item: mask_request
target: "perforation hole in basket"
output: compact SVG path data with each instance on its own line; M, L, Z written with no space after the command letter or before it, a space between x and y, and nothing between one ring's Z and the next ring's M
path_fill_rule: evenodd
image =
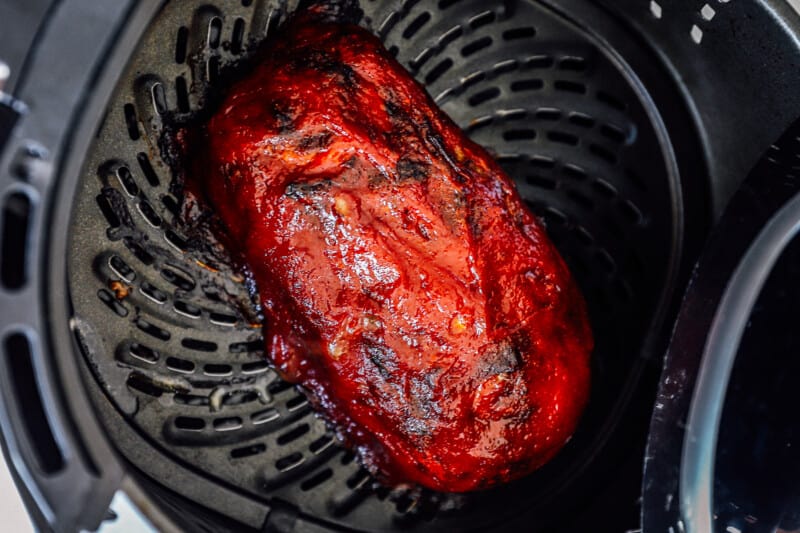
M129 196L134 197L139 194L139 188L134 179L132 174L128 168L123 165L116 170L115 174L123 188Z
M600 131L603 136L619 144L624 144L628 137L624 131L617 126L610 124L605 124L601 126Z
M576 112L571 112L568 119L570 123L586 128L592 128L595 124L595 120L590 116L584 113Z
M153 168L147 154L139 152L136 157L142 172L146 180L151 187L159 187L160 181L157 174Z
M519 64L517 60L513 59L507 59L494 63L491 68L492 75L496 77L513 71L519 69Z
M185 76L179 76L175 78L175 88L178 111L182 113L187 113L190 111L189 92Z
M265 424L279 419L281 415L276 409L272 408L268 408L251 414L250 417L252 424L257 425Z
M636 225L641 224L644 219L644 217L641 211L633 202L629 200L625 200L620 203L620 209L624 216L631 222Z
M214 85L217 81L219 77L220 64L218 56L211 56L207 59L206 66L206 78L209 85Z
M257 443L251 445L235 448L230 451L230 455L232 459L239 459L243 458L250 457L261 454L265 452L267 448L265 444L261 443Z
M166 293L155 286L148 282L143 282L140 286L140 291L149 299L157 304L162 305L167 301L168 297Z
M165 361L167 368L175 372L186 374L190 374L194 372L196 366L194 362L184 359L176 357L168 357Z
M370 475L368 471L362 468L360 468L346 480L347 487L353 490L363 487L370 479Z
M151 85L151 95L153 108L157 115L164 115L168 111L168 107L165 89L162 83L158 82Z
M454 63L451 58L445 58L429 71L425 78L425 82L429 85L434 83L452 67Z
M441 10L445 10L454 6L463 0L440 0L438 3L438 8Z
M218 303L222 303L223 299L222 292L219 287L214 286L210 285L205 285L202 287L203 294L205 298L212 302Z
M177 288L187 292L191 291L196 287L196 283L188 273L181 271L179 271L177 267L171 266L161 269L160 273L162 278L173 285Z
M534 117L540 120L552 121L556 121L560 120L562 116L562 112L558 109L554 108L540 108L536 110Z
M109 257L108 264L111 270L122 279L130 283L136 279L136 273L124 260L117 255L113 255Z
M475 107L483 104L497 98L501 95L500 89L496 87L490 87L475 94L471 96L468 100L469 105Z
M549 177L538 175L527 175L525 178L526 183L532 186L537 187L548 190L555 190L558 184L556 180Z
M301 452L295 452L282 457L275 461L275 466L278 471L282 472L286 472L298 467L304 462L305 458Z
M436 42L438 50L442 50L457 39L461 37L464 33L463 29L460 25L456 25L447 30L438 38Z
M399 513L407 513L413 508L417 501L408 494L404 493L405 494L401 494L395 502L396 510Z
M136 112L134 105L129 103L124 105L123 110L128 133L130 139L135 141L140 138L140 134Z
M377 33L382 40L385 39L386 36L400 19L400 15L397 11L392 11L384 20L380 25Z
M245 29L245 20L242 18L237 18L234 22L232 33L231 42L231 52L234 54L240 54L242 51L242 46L244 41Z
M566 80L556 80L554 83L554 88L557 90L570 92L578 94L586 94L586 86L582 83L576 81Z
M132 372L126 380L126 386L131 390L157 398L162 396L164 394L164 390L156 385L150 380L143 375L137 372Z
M487 78L485 71L475 71L463 77L460 84L459 93L483 81Z
M425 24L431 20L431 16L430 12L424 11L411 21L402 33L402 37L405 39L410 39L420 31Z
M330 435L324 435L311 442L309 449L311 453L317 455L323 452L331 447L335 445L335 439Z
M207 36L207 46L211 49L215 49L219 47L221 38L222 22L221 18L215 16L210 19L208 27Z
M265 372L269 370L269 364L265 361L255 361L251 362L242 364L242 370L243 374L257 374Z
M546 55L532 55L524 59L523 64L524 69L542 69L551 68L554 64L555 61L553 57Z
M532 166L543 169L552 169L556 167L556 160L551 157L543 155L535 154L529 158L528 162Z
M121 317L126 317L129 313L127 309L123 304L119 302L115 296L105 289L99 289L97 293L98 298L117 315Z
M562 170L563 173L568 176L575 179L582 180L586 178L587 174L586 170L579 166L571 163L567 163L563 165Z
M521 27L507 30L503 32L502 36L505 41L514 41L524 39L528 39L532 38L536 36L536 32L535 28L531 26Z
M618 160L616 155L613 152L602 146L597 144L590 144L589 149L592 154L598 157L608 163L612 164L616 164Z
M547 206L544 210L544 216L548 223L554 225L559 226L563 226L567 224L568 218L565 213L558 209L552 206Z
M499 109L495 112L498 119L506 122L524 120L528 115L528 110L521 108L514 108L512 109Z
M158 352L146 346L139 343L131 343L129 347L129 352L131 356L144 362L150 364L156 364L159 360L159 356Z
M607 199L611 199L615 198L618 194L617 189L612 185L606 181L598 178L592 184L593 189L601 196L605 197Z
M505 141L529 141L534 139L538 136L535 130L528 128L522 129L513 129L507 130L503 132L502 136Z
M170 339L171 335L167 330L161 328L149 321L142 318L137 318L135 324L141 331L161 341L166 341Z
M127 237L123 239L124 246L142 263L146 266L150 266L155 262L155 258L148 252L137 242L132 238Z
M182 64L186 61L187 55L187 50L189 31L187 27L182 26L178 29L175 47L175 62L178 64Z
M293 412L303 408L309 405L307 398L302 394L292 398L286 402L286 406L289 412Z
M598 250L595 254L595 259L598 265L610 275L616 273L616 264L611 256L607 251L603 250Z
M605 91L599 90L601 91L597 91L596 96L599 101L613 108L624 112L627 108L627 104L611 94Z
M202 311L200 308L190 303L179 300L175 300L173 305L176 312L182 315L192 319L198 319L201 317Z
M191 394L183 394L177 393L173 395L173 400L177 403L182 405L198 407L204 407L209 406L210 402L208 396L195 395Z
M279 380L271 382L267 389L272 394L279 394L288 390L293 390L295 386L287 381Z
M285 445L290 443L298 439L308 433L310 429L309 425L304 423L297 426L289 431L282 434L278 436L276 440L277 444L281 445Z
M355 455L352 451L348 450L344 450L341 457L340 462L343 465L347 465L352 464L356 457Z
M149 225L155 228L161 227L162 223L162 219L147 200L141 199L137 204L137 209Z
M579 142L579 138L575 135L570 133L558 130L552 130L547 132L546 136L551 142L566 144L572 146L577 146Z
M541 79L519 79L513 81L510 85L511 91L515 92L532 91L536 91L541 90L544 86L544 81Z
M177 429L185 431L202 431L206 426L206 422L202 418L182 416L180 417L176 417L174 421L174 425Z
M101 194L96 196L96 202L102 214L106 220L110 228L118 228L121 224L121 220L117 215L106 195Z
M213 427L216 432L221 432L233 431L242 428L242 419L239 417L227 417L223 418L218 418L213 421Z
M494 117L488 115L486 116L480 117L473 119L467 127L466 130L469 134L479 129L489 125L494 121Z
M464 46L461 50L461 55L464 57L468 57L479 52L481 50L490 46L493 42L492 38L488 36L484 36L471 42Z
M469 26L474 30L486 25L493 23L496 19L496 15L492 10L487 10L476 15L470 18L468 21Z
M233 371L233 367L231 365L223 363L210 363L203 366L203 373L208 376L224 377L232 375Z
M409 69L413 72L417 72L434 54L434 50L431 48L426 48L421 52L413 59L409 63Z
M250 341L233 343L229 345L229 352L236 354L249 352L253 352L262 351L264 347L263 343L263 339L257 339Z
M325 468L320 471L312 476L304 480L300 485L300 487L303 492L307 492L317 487L323 483L327 481L333 477L333 470L329 468Z
M169 212L174 216L178 216L180 213L180 208L177 200L173 196L169 195L163 195L161 198L162 203Z
M204 352L213 352L217 351L218 347L217 343L210 341L206 341L190 337L186 337L181 340L181 345L185 348L192 350Z
M182 237L170 229L169 229L164 232L164 237L168 244L169 244L179 252L186 252L188 244L185 238Z
M558 65L561 70L566 70L580 72L587 70L587 63L586 59L581 57L575 56L567 56L560 59Z
M595 239L589 231L585 228L579 225L575 225L574 232L578 239L581 244L587 247L592 247L595 243Z
M236 325L238 321L236 316L231 314L224 313L218 312L209 312L209 321L214 324L220 326L228 327L232 327Z

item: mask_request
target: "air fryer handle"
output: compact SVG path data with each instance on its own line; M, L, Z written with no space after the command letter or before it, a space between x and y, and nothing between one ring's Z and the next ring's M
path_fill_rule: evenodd
M43 530L77 527L83 523L80 517L82 507L79 503L89 496L97 467L76 448L74 441L70 442L66 437L64 422L56 413L52 405L58 401L52 394L55 389L47 386L48 374L42 360L43 354L34 337L19 331L4 335L0 364L0 427L5 454L26 505L37 527Z
M34 0L0 6L0 53L16 69L10 81L15 97L0 93L0 315L4 325L0 332L0 442L20 493L39 530L71 531L97 528L107 516L108 506L123 477L122 465L102 436L85 432L94 418L88 402L77 388L83 386L75 360L54 357L53 345L71 354L77 353L67 320L57 320L50 307L41 303L67 299L62 283L48 282L46 264L63 266L63 256L47 257L46 237L55 206L60 204L56 187L63 177L58 171L73 137L76 114L88 91L94 90L96 67L106 57L134 3L129 0L116 0L98 3L85 0ZM7 42L33 26L25 42L36 45L19 49L23 40ZM67 52L83 59L68 68L62 58ZM75 28L91 26L92 32L75 32ZM26 12L25 18L7 15Z

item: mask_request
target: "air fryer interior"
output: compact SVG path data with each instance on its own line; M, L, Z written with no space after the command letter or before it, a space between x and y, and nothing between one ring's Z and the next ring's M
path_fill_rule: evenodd
M447 113L504 166L533 212L540 216L585 293L596 338L592 397L576 436L553 462L525 479L491 491L457 498L393 491L378 486L313 413L302 392L280 380L264 358L262 335L245 281L229 267L212 262L224 254L208 235L181 221L181 200L162 141L165 129L209 109L225 83L225 71L269 38L275 38L295 3L267 0L217 1L186 0L166 3L142 38L120 80L86 160L74 206L67 264L74 323L87 367L95 381L94 400L110 438L131 465L153 480L213 511L259 528L258 506L284 507L325 524L361 529L441 528L463 530L499 524L524 512L536 512L544 525L565 501L591 490L591 468L612 435L626 435L626 414L639 384L643 347L652 323L663 314L664 293L673 281L680 259L682 198L672 151L656 108L630 70L603 42L572 23L567 15L528 0L362 1L363 25L377 34Z

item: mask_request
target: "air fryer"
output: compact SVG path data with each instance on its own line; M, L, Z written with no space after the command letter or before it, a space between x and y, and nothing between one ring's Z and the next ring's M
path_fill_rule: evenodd
M154 527L195 531L466 531L470 530L583 531L750 529L789 524L799 494L783 468L797 457L763 452L795 441L791 418L789 385L796 365L764 367L742 355L730 381L725 373L716 376L717 394L708 396L703 368L720 358L706 345L738 262L796 192L793 170L800 160L787 128L800 116L800 17L785 0L734 1L564 0L360 0L358 23L376 34L447 114L501 163L564 257L586 296L596 338L591 399L576 434L554 461L519 482L457 498L382 487L338 441L298 390L270 369L247 287L233 269L204 269L203 255L218 244L193 231L180 217L181 198L163 140L171 125L210 110L228 75L299 9L296 0L38 1L0 5L0 58L11 66L0 105L0 394L4 450L37 527L56 530L95 529L114 519L108 505L116 491L124 491ZM777 417L763 427L762 468L737 441L747 418ZM761 346L747 336L773 337L775 354L792 343L771 331L792 327L775 319L755 319L741 345ZM769 198L775 179L783 183L782 195L749 220L750 211L724 211L732 197ZM694 467L695 429L704 428L719 479ZM746 487L771 483L787 502L770 511ZM721 221L693 280L680 316L681 299L712 228ZM692 293L712 290L698 316L692 314ZM794 270L783 265L767 287L781 287ZM719 248L728 259L727 268L706 267ZM778 472L767 481L751 477L771 467Z

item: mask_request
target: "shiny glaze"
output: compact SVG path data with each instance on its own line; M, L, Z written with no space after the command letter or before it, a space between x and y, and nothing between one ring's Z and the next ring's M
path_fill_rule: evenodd
M484 150L466 138L372 35L354 26L296 22L271 46L257 66L233 87L191 148L198 188L217 212L256 280L265 315L269 357L286 378L310 390L316 405L368 467L388 484L418 484L438 491L459 492L481 489L526 475L553 457L573 433L589 391L589 358L593 342L583 300L566 267L536 219L526 209L508 178Z

